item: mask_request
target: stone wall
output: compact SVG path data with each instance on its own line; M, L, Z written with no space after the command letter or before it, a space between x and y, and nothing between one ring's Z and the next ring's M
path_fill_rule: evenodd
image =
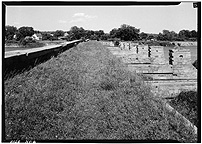
M155 64L165 64L166 63L164 53L164 47L162 46L150 46L149 51L149 55L151 58L152 63Z
M191 53L189 49L183 49L179 48L177 49L171 49L169 52L170 59L172 59L173 65L178 65L191 64Z
M197 81L195 80L170 80L164 81L158 80L154 81L156 80L152 81L148 81L146 82L151 88L152 93L156 96L160 96L162 98L170 97L174 97L180 93L180 92L185 91L192 91L190 90L196 91L197 89Z
M176 75L177 75L177 77L182 79L189 78L193 79L195 78L196 80L197 76L197 70L191 63L191 54L189 50L190 49L183 49L179 48L177 49L173 49L169 51L169 57L171 66L172 64L173 70L173 74Z
M132 72L141 73L147 76L153 78L145 82L150 86L155 96L166 97L176 96L178 94L182 91L189 90L197 90L197 70L191 63L191 54L189 50L179 48L170 50L169 57L170 61L165 62L164 52L164 48L161 46L136 45L130 44L131 48L129 49L126 45L127 42L122 42L120 46L123 46L125 48L114 47L110 47L110 51L115 55L123 60L128 66L128 70Z
M114 46L114 43L111 41L102 41L100 42L104 45L110 46Z

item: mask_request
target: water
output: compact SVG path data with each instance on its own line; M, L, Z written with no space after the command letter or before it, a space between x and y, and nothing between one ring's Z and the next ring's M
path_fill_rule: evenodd
M184 49L189 49L191 53L191 60L192 64L196 59L197 61L197 47L195 46L188 46L184 47L180 47ZM166 61L169 61L169 49L172 49L172 47L164 47L164 53Z
M32 49L34 48L30 48L16 47L5 47L5 52L19 50L23 50Z

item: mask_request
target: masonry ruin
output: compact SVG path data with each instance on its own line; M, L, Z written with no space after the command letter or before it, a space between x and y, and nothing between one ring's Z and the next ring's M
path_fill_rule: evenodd
M153 79L145 82L151 84L153 93L156 94L160 94L164 97L171 97L183 91L188 90L197 90L197 70L191 63L191 54L189 50L178 47L172 48L169 51L169 60L166 61L164 53L164 46L152 46L144 45L136 43L128 42L121 42L119 47L112 46L112 42L103 42L104 45L110 46L109 49L113 54L122 59L124 63L128 64L128 70L132 72L141 73L152 78Z

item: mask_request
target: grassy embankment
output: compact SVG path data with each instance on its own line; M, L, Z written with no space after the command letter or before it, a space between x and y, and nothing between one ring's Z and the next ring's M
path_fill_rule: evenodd
M179 118L175 118L172 113L167 113L160 101L153 98L149 88L144 83L140 77L127 71L124 64L118 59L110 53L108 49L96 42L80 43L77 47L63 53L57 57L37 66L31 70L6 81L5 82L5 118L6 140L41 140L50 139L54 140L83 139L129 139L127 140L142 139L147 140L168 139L177 140L183 142L196 142L196 136L184 126Z

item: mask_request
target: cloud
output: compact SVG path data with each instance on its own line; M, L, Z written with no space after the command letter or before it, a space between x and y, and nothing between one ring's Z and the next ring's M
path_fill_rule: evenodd
M84 22L86 20L83 18L76 18L78 19L74 19L69 22L71 23L80 22Z
M62 23L66 23L68 22L64 20L60 20L57 22Z
M98 17L97 16L85 15L85 18L90 19Z
M90 19L96 18L98 16L88 15L84 13L75 13L72 17L74 18L69 22L71 23L78 22L82 22L86 21Z
M83 13L76 13L72 16L74 17L85 16L85 14Z
M21 24L18 22L14 22L15 25Z

